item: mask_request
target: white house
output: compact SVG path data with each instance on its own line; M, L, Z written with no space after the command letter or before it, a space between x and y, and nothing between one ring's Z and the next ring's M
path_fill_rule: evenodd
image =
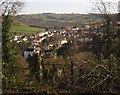
M65 37L64 40L61 41L61 44L69 43L68 42Z

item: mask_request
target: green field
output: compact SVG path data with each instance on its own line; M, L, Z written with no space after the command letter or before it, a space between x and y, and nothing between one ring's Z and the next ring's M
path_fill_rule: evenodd
M38 28L26 26L13 26L12 29L13 32L18 32L26 34L33 34L38 32L42 32L46 30L42 28Z

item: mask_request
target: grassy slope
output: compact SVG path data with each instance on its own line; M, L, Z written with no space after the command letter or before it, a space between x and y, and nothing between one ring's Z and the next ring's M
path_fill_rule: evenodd
M37 28L26 26L13 26L12 31L14 32L18 32L26 34L31 34L44 31L46 30L42 28Z

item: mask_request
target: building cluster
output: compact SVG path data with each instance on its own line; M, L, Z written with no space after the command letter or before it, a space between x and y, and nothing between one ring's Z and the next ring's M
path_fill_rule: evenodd
M85 26L80 28L78 27L70 28L66 29L62 29L58 30L52 29L42 32L36 34L28 35L15 33L13 36L13 41L19 44L20 43L30 43L30 47L34 48L34 49L39 46L43 52L43 55L49 54L56 55L56 53L53 54L53 50L54 52L64 44L68 43L68 42L72 43L77 42L82 42L80 43L88 42L92 41L92 37L90 36L92 33L97 35L102 32L98 32L97 29L103 25L99 26L94 25L96 26L85 25Z

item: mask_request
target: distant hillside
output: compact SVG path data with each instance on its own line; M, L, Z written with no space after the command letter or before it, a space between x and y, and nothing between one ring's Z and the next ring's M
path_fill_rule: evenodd
M69 26L79 26L84 23L93 22L91 21L96 21L100 20L100 17L96 14L60 14L48 13L44 13L42 14L36 14L22 15L16 16L17 24L18 22L21 23L26 24L31 26L34 27L46 27L59 28Z

